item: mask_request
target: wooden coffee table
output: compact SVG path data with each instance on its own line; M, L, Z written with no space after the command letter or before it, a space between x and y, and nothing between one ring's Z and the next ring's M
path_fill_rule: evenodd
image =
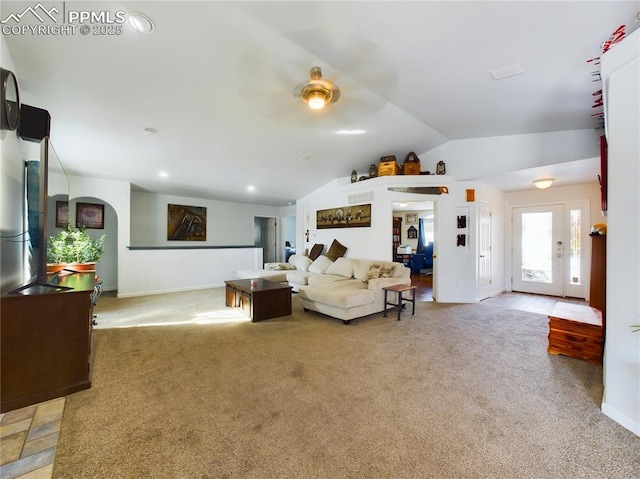
M291 305L291 286L259 278L255 279L247 279L231 280L225 281L225 306L243 309L250 317L253 322L284 316L291 315L292 310Z

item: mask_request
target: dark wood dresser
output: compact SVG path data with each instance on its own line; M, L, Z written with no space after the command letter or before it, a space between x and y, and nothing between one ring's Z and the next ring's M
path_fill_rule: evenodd
M0 411L5 412L66 395L91 387L92 331L92 297L95 281L95 272L70 274L58 277L54 283L61 288L32 286L22 291L3 295L0 301L0 364L1 369L0 400Z

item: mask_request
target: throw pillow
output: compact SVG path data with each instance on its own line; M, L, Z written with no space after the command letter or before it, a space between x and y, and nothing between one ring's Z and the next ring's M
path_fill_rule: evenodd
M270 263L266 265L265 270L279 271L288 270L295 270L296 268L294 265L286 263Z
M371 279L382 278L388 278L392 277L394 269L393 266L376 264L375 263L370 266L369 270L362 281L367 282Z
M314 244L309 254L309 258L313 261L315 261L321 254L324 247L324 244Z
M293 266L297 270L304 272L308 271L308 269L312 262L307 256L297 254L290 256L289 260L289 264Z
M308 271L313 273L322 274L331 266L333 262L330 259L323 255L321 255L309 266Z
M352 278L354 269L349 259L340 257L336 259L334 263L330 265L328 269L324 272L327 274L342 276L346 278Z
M330 260L334 261L340 257L344 256L347 250L347 248L340 243L334 239L326 255Z

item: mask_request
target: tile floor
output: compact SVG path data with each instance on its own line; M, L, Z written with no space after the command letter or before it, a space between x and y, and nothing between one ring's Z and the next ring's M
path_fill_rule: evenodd
M52 477L54 459L65 402L65 398L60 398L0 414L0 479L48 479Z

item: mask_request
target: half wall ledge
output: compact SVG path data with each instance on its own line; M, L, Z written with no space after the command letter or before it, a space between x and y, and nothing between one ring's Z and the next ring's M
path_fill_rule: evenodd
M258 248L254 245L208 245L198 246L182 245L180 246L126 246L130 250L166 250L205 249L239 249Z

